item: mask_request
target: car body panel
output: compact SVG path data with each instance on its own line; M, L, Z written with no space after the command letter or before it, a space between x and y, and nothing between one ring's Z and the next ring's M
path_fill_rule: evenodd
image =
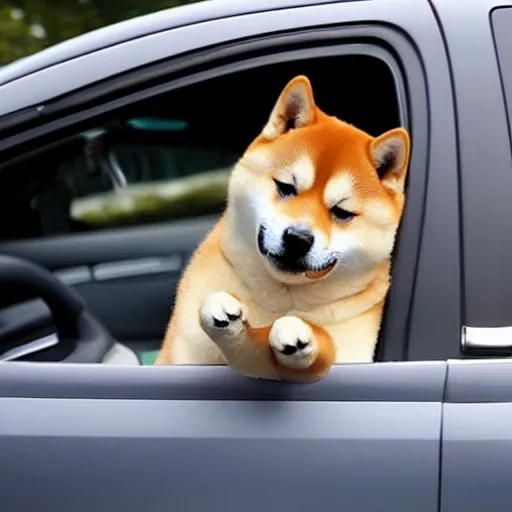
M445 37L453 81L459 146L459 172L461 179L461 233L464 285L462 325L477 329L481 327L506 327L512 325L510 260L512 248L508 234L511 220L512 160L509 127L490 20L492 11L497 7L512 7L512 1L482 0L461 5L449 0L432 0ZM510 416L512 361L505 356L495 360L476 357L472 360L449 361L445 402L443 410L441 488L440 510L447 512L504 511L509 510L512 497L507 475L512 471L512 437L509 432ZM458 335L461 344L463 331Z
M441 511L446 512L457 512L461 510L472 512L487 510L502 512L509 511L512 493L508 476L512 469L512 435L510 427L512 419L512 361L504 359L495 360L479 361L450 362L446 393L446 403L443 408L442 477L442 494Z
M437 511L441 403L446 367L445 363L415 364L349 365L335 368L331 376L317 385L277 385L226 374L221 368L206 368L204 372L188 368L189 387L177 386L168 368L139 368L140 380L126 393L119 384L129 368L109 368L93 365L37 365L32 384L20 378L23 362L0 366L0 382L23 389L22 397L0 398L0 466L2 502L8 510L29 510L36 502L53 511L110 511L114 508L125 512L164 511L173 506L183 510L306 510L336 506L359 511L384 510L430 512ZM69 397L55 398L55 378L73 383ZM225 383L204 393L215 372ZM20 492L16 484L21 477L30 487L30 492ZM80 398L80 388L99 391L100 395L88 392ZM45 399L29 398L46 395Z
M233 401L192 401L58 400L0 399L0 411L5 419L0 426L0 451L4 454L0 463L2 501L7 510L31 510L36 502L55 512L71 510L78 512L122 510L126 512L165 511L172 507L182 510L220 509L228 511L293 510L303 511L334 506L361 511L384 509L399 512L432 512L436 510L441 404L333 402L328 403ZM22 479L31 491L22 493L17 484Z
M443 413L442 512L456 512L462 510L466 512L479 512L483 510L502 512L509 511L512 498L512 491L508 477L512 467L512 435L510 429L512 418L512 403L473 403L471 404L445 404Z
M461 176L461 196L460 201L466 296L464 306L466 315L465 324L471 327L500 326L511 325L510 305L512 301L512 272L504 272L512 258L512 242L508 234L504 236L511 218L510 206L510 191L512 187L512 157L507 116L490 21L490 12L497 6L512 6L511 1L482 0L468 3L464 11L464 24L460 26L460 11L451 0L436 0L434 4L444 31L453 75L458 132L460 148L459 172ZM471 66L466 65L471 54Z

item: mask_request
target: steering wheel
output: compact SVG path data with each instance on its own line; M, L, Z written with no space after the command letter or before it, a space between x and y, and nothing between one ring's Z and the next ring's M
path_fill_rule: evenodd
M16 257L0 255L0 288L3 299L11 297L29 299L39 298L47 305L53 317L53 323L56 333L45 337L38 336L34 340L34 332L30 333L31 318L22 318L22 330L18 324L14 340L8 322L0 322L0 349L0 361L19 359L39 350L45 350L44 340L53 339L46 347L50 347L59 344L66 345L66 355L60 362L75 363L101 363L109 350L114 346L115 342L103 325L87 311L83 300L73 289L60 282L51 272L29 261ZM33 348L39 342L39 348ZM10 356L16 352L16 357Z

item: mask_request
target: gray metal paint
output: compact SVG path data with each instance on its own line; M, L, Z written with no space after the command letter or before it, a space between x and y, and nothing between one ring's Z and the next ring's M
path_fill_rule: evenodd
M512 500L512 487L509 482L512 471L512 403L483 403L481 404L448 404L443 407L443 435L442 492L441 511L446 512L492 512L510 512Z
M461 200L465 286L465 318L462 324L472 327L497 327L510 325L512 321L511 311L512 297L512 274L509 270L512 257L512 239L504 234L511 223L510 199L512 191L512 158L504 100L490 22L490 11L497 5L511 5L511 1L482 0L464 3L464 21L461 25L461 5L451 0L435 0L434 4L446 33L447 44L453 70L460 150Z
M153 34L102 49L46 68L0 86L0 115L43 103L53 98L134 68L201 48L252 36L293 29L329 25L342 22L385 22L401 25L406 29L413 25L420 40L422 31L415 22L419 19L425 20L424 36L429 35L429 42L425 41L426 45L432 43L428 20L432 21L432 13L425 1L415 0L415 9L411 12L411 0L381 0L377 2L346 2L280 10L247 15L242 18L226 18L177 28Z
M190 401L195 400L257 400L315 402L359 401L364 402L442 402L447 363L383 363L344 365L335 366L326 378L314 384L289 384L251 379L237 375L228 368L217 366L142 367L138 368L126 367L107 368L101 365L84 365L14 362L0 366L0 397L101 399Z
M458 123L460 151L461 199L465 289L465 317L461 323L473 327L497 327L511 325L512 276L509 270L512 253L510 238L504 234L511 221L510 196L512 189L512 162L506 112L489 19L490 11L497 5L511 5L508 1L485 0L465 3L463 19L460 5L449 0L434 0L434 4L445 32L453 72ZM447 381L446 402L443 408L441 491L440 509L444 512L507 512L511 509L512 493L509 477L512 471L512 446L511 361L472 361L450 362Z
M2 508L7 511L50 510L54 512L113 512L222 510L228 512L339 510L364 512L387 510L395 512L437 512L437 486L441 405L434 403L336 403L208 401L187 402L115 400L41 400L0 398L0 492Z
M423 217L421 248L417 270L409 333L409 344L404 358L410 360L444 360L448 357L459 357L461 280L460 269L459 185L457 171L456 123L454 114L452 88L444 43L432 12L408 6L403 9L409 21L404 28L410 32L420 52L426 76L428 95L428 179ZM441 293L444 300L438 300ZM426 2L423 7L429 7Z
M210 0L163 10L143 16L134 18L98 29L67 40L7 65L0 69L0 85L48 67L111 46L159 32L216 19L225 18L272 10L343 1L370 1L368 0L257 0Z
M512 31L509 30L512 25L512 2L507 8L499 8L492 11L491 18L491 22L501 75L501 79L506 100L507 111L509 120L509 135L512 141L511 127L512 123L512 60L511 56L512 44Z
M512 402L512 359L486 359L476 360L450 361L446 391L446 403L487 403Z

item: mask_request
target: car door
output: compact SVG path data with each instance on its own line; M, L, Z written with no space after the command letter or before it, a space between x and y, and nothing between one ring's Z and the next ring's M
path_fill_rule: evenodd
M381 510L431 512L438 511L441 425L446 363L428 361L432 343L457 343L460 300L458 218L454 117L447 61L442 58L444 47L433 15L426 2L416 2L417 9L409 10L410 1L383 1L370 6L365 2L327 4L221 19L226 40L277 30L279 39L261 38L270 48L250 46L224 62L215 62L213 50L205 50L211 66L194 68L158 83L141 80L140 94L148 95L163 84L172 92L198 87L229 79L234 73L246 70L272 90L272 76L258 71L267 63L273 70L328 57L371 57L389 67L397 101L385 101L375 86L381 78L352 83L353 90L363 91L364 106L354 101L354 95L330 95L354 117L380 131L384 116L375 116L375 107L397 109L401 116L392 119L411 128L414 144L406 214L398 242L394 274L377 363L336 366L324 381L306 386L248 380L220 367L147 367L139 368L16 362L0 365L0 489L6 510L28 510L38 506L50 510L152 510L220 508L234 510L337 508L362 511ZM147 258L166 258L192 250L216 216L101 230L5 242L0 252L25 256L67 276L93 273L93 278L73 284L112 332L125 342L134 337L158 337L164 327L180 267L144 273L136 260ZM74 121L65 113L36 128L47 133L45 143L102 111L102 115L135 101L122 89L115 99L99 95L96 104L83 105ZM193 122L193 141L229 139L236 152L248 136L241 121L230 133L205 129ZM187 28L189 43L221 37L216 21ZM245 90L245 109L232 109L246 116L252 103L254 126L268 114L252 92L266 87ZM16 154L29 140L33 151L39 142L33 130L20 131L18 146L4 139L1 156ZM115 165L122 165L119 152L105 175L107 187L125 187ZM187 119L163 116L173 125L172 141L183 140L175 125ZM118 274L125 261L136 261L134 275ZM112 264L110 278L98 279L98 265ZM134 110L123 125L123 137L129 120L140 128L141 117ZM443 301L429 301L441 284L445 288ZM350 69L326 67L321 59L318 77L331 74L331 69ZM452 270L431 273L440 259ZM155 315L154 307L161 317L157 328L144 315ZM182 36L182 32L164 34L168 42ZM278 81L263 104L270 106ZM70 75L77 62L62 63ZM147 167L142 165L131 175L143 175ZM339 90L342 85L331 80L327 85ZM161 47L163 39L155 38L151 44ZM183 113L188 104L175 101ZM30 492L19 493L21 481ZM214 96L221 107L226 97ZM98 51L96 69L104 56ZM117 330L113 318L127 331ZM43 162L54 162L55 152ZM157 102L152 112L165 105Z
M0 367L0 466L2 501L6 510L32 510L37 503L46 510L83 512L93 510L149 511L219 509L233 511L330 509L334 506L359 511L385 510L430 512L437 511L440 427L445 364L441 362L432 364L413 363L402 365L396 363L336 368L328 380L312 386L290 386L250 381L230 374L219 368L181 369L154 367L140 368L9 363Z
M509 236L512 214L509 200L512 189L512 159L510 129L512 117L512 62L510 58L512 10L510 1L486 0L464 5L464 26L459 21L460 8L446 0L434 0L446 36L448 52L452 63L460 140L461 202L464 256L463 266L465 277L464 308L459 352L449 364L446 392L446 402L443 412L441 506L442 512L494 510L509 511L512 493L508 477L512 470L511 400L512 340L511 334L512 274L510 270L512 247ZM484 219L481 215L483 205L490 205ZM466 66L469 54L473 66Z

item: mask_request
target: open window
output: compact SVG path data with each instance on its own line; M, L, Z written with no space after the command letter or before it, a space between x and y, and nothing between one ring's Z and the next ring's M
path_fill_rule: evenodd
M43 150L31 159L30 155L16 168L16 172L26 173L26 169L44 161L45 171L39 186L28 199L31 216L27 211L27 203L15 205L17 214L24 212L25 224L20 224L17 216L10 216L7 223L0 227L0 240L35 238L196 217L221 211L224 203L228 176L231 168L265 123L271 108L285 83L300 72L311 78L319 106L326 112L355 125L375 136L402 124L403 120L394 78L389 66L379 58L366 55L348 55L274 64L229 74L187 86L133 105L108 117L104 120L66 138L54 149ZM340 80L337 76L357 76L355 80Z
M406 81L394 56L378 47L348 44L330 48L311 48L296 55L267 56L263 61L222 65L205 79L199 72L182 78L179 87L170 79L168 90L157 93L140 88L138 97L123 106L86 119L55 137L48 133L46 142L9 163L1 175L16 176L5 194L4 222L0 223L0 252L29 258L51 269L85 298L88 308L99 318L116 340L133 349L143 364L151 364L163 336L179 276L189 256L225 207L230 169L264 125L276 99L285 84L297 74L307 75L312 83L318 105L323 110L376 136L404 124L412 133L414 147L425 130L420 116L416 116L418 126L411 126L411 113L424 107L420 76L408 78L418 83L416 104L407 100ZM409 179L415 181L413 198L409 196L403 223L408 224L406 238L400 237L396 252L410 252L395 268L398 291L391 291L376 360L402 360L405 353L406 325L419 237L419 219L423 198L424 162L420 163L423 141L419 141L420 154L414 154ZM179 257L180 263L143 272L132 271L135 265L163 254ZM33 336L51 333L52 316L41 302ZM22 356L19 360L59 360L63 353L56 347L49 347L38 353ZM409 202L416 202L411 217L408 213ZM5 313L3 320L9 325L9 314Z

